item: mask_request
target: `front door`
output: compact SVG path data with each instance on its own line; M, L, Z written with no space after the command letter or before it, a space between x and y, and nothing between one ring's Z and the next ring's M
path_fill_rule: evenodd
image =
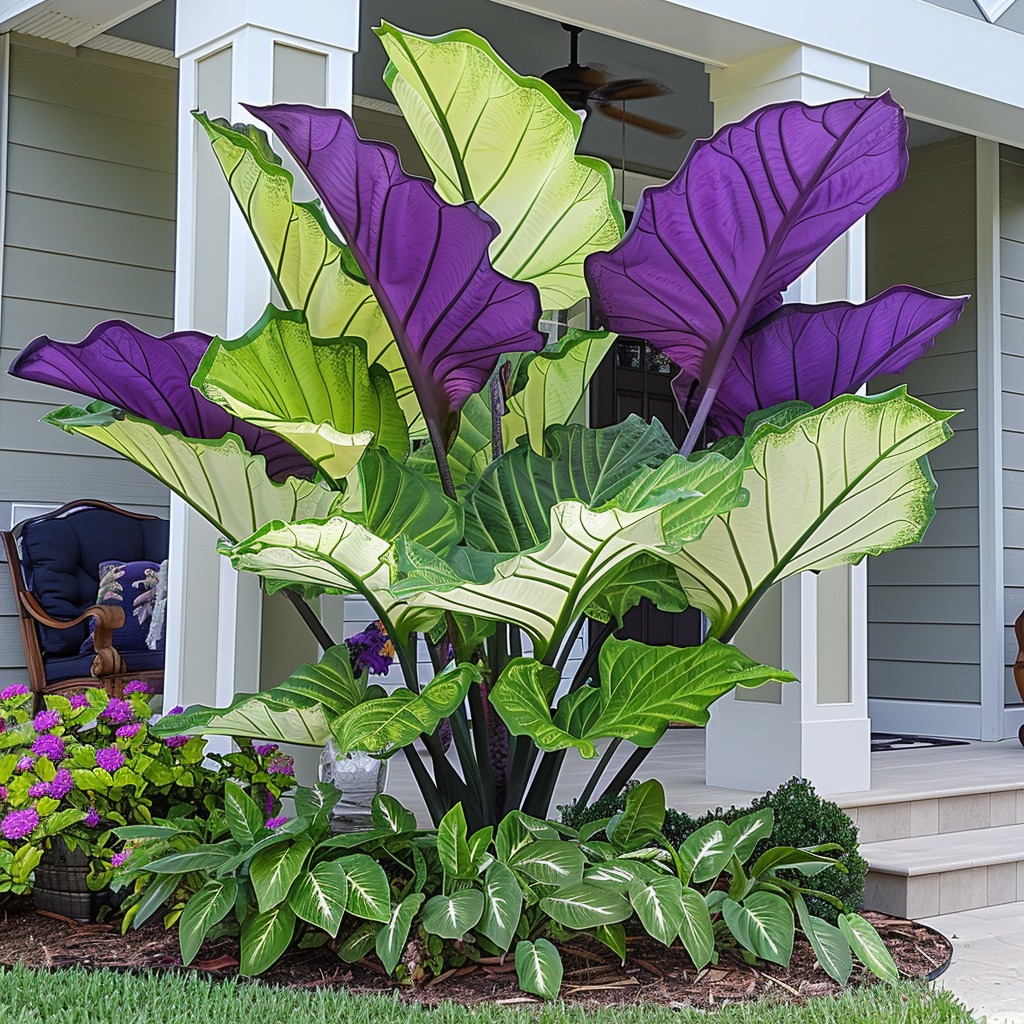
M676 403L670 384L679 369L668 357L642 340L619 337L596 373L591 386L591 424L596 427L613 425L633 413L647 421L658 419L679 446L686 435L686 425ZM701 643L701 615L693 608L679 614L662 612L647 599L626 614L624 626L616 635L656 645L692 646Z

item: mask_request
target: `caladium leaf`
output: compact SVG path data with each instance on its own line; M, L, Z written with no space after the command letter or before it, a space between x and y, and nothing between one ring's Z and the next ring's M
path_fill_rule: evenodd
M165 716L152 724L151 731L157 736L184 735L225 735L323 747L330 737L330 722L362 702L382 694L379 687L369 687L352 673L347 645L340 644L325 653L319 663L303 665L277 686L261 692L237 694L228 707L215 708L198 705L189 706L181 715Z
M242 926L240 940L241 944L240 973L247 976L260 974L278 960L291 943L295 928L296 917L293 911L284 904L265 912L248 916Z
M312 481L292 476L277 484L268 477L264 457L251 455L237 436L230 434L211 440L195 439L129 414L103 402L94 402L84 409L69 405L45 415L42 420L74 434L90 437L129 459L174 491L232 541L246 537L273 520L329 516L340 502L340 495Z
M388 372L379 366L368 367L365 342L356 338L313 339L302 312L282 311L270 306L262 318L240 338L233 340L213 339L193 378L193 385L205 396L234 415L284 437L328 477L338 481L352 471L369 443L383 448L403 460L409 445L408 429Z
M676 876L669 876L634 882L629 885L629 898L638 917L649 935L666 946L672 945L684 923L682 900L682 884Z
M908 164L906 121L899 107L887 93L881 97L841 100L813 108L794 101L768 106L694 144L676 176L666 185L645 190L627 235L614 251L589 256L585 267L599 319L611 331L648 340L677 363L688 378L702 383L704 412L715 399L743 333L782 303L781 293L837 238L865 214L881 197L900 186ZM700 418L690 426L693 435L701 428Z
M548 999L554 999L558 996L563 976L563 968L558 951L554 945L546 939L541 938L534 941L522 940L517 943L515 954L516 973L519 986L523 991Z
M484 911L484 897L480 889L460 889L449 895L438 894L429 899L423 908L422 925L427 933L447 939L460 940L479 923Z
M502 352L539 350L544 342L536 326L541 312L536 288L501 276L489 263L486 250L497 234L497 224L475 207L447 205L427 182L404 174L394 147L361 140L349 115L302 105L281 104L263 108L247 108L272 128L306 172L344 235L354 257L384 310L430 429L439 437L452 434L450 416L487 382Z
M598 883L582 882L558 889L552 896L540 899L540 908L556 922L574 930L583 930L603 925L615 924L627 920L632 914L632 909L626 897L615 889Z
M544 309L566 308L587 294L582 265L588 253L609 249L620 239L624 225L610 167L602 160L574 155L581 128L581 120L543 80L518 76L481 37L464 28L432 39L408 33L385 22L375 30L391 59L384 76L434 173L439 194L450 203L475 201L499 223L502 233L491 243L491 260L496 269L513 278L533 282L540 290Z
M794 399L817 407L842 394L857 392L864 383L881 374L900 373L933 344L935 336L959 320L967 297L946 298L904 284L888 289L861 305L841 301L822 305L786 304L743 335L719 389L709 419L719 433L742 434L747 415Z
M883 981L894 983L899 980L899 971L889 951L873 926L864 918L857 914L845 913L838 916L838 927L856 955L868 969Z
M342 866L332 861L320 861L300 878L289 894L289 906L297 916L336 938L344 914L347 900L347 875Z
M795 929L793 910L781 896L769 892L755 891L740 903L728 898L723 901L722 913L729 930L742 946L760 958L786 966L791 959Z
M390 376L399 401L411 426L415 427L421 419L412 386L384 314L368 284L362 278L347 247L336 237L318 202L298 203L293 200L293 177L273 151L264 131L251 125L232 127L223 119L210 120L205 114L194 114L210 138L213 151L281 295L292 309L304 312L314 338L358 337L366 341L369 364L382 367Z
M761 423L747 439L746 449L750 464L742 480L750 496L749 504L713 520L700 538L667 557L677 568L690 602L709 616L711 637L731 636L754 601L773 583L800 572L856 563L869 554L878 554L919 541L934 513L934 480L923 456L952 435L947 422L955 413L938 411L906 394L905 387L878 396L842 396L780 428L769 422Z
M376 933L375 949L388 974L393 974L404 952L413 920L423 904L425 897L423 893L413 893L392 908L390 920Z
M207 335L190 331L173 333L163 337L154 337L122 321L111 320L97 325L83 341L73 344L56 341L45 336L34 339L15 359L8 370L15 377L60 387L119 408L187 438L216 440L230 433L239 437L248 453L265 457L267 474L276 481L291 476L313 476L313 466L284 439L232 415L194 390L190 381L212 339Z
M479 682L483 675L474 665L460 664L448 669L437 676L417 693L402 687L386 697L365 702L342 716L333 726L334 743L339 752L359 750L387 756L409 744L420 735L433 733L442 719L449 717L464 701L471 684Z
M606 829L609 840L619 851L634 851L660 838L666 812L665 789L657 779L649 779L628 791L623 811L612 818Z
M479 925L479 931L504 952L508 949L520 919L524 899L522 889L512 871L500 861L493 861L486 870L484 877L484 910Z
M657 467L675 452L675 445L659 422L646 423L634 414L617 425L594 429L575 424L551 427L545 439L545 454L539 455L528 447L514 449L493 462L465 493L466 542L482 550L507 552L527 550L548 540L552 507L560 501L579 501L590 507L600 506L616 496L647 469Z

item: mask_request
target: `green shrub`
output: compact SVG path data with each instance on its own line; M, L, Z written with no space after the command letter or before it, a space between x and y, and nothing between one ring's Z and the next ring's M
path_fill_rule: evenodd
M774 846L806 847L836 842L845 852L836 857L846 867L846 872L834 867L820 873L814 880L815 888L839 898L849 910L856 910L863 901L867 862L858 854L859 844L857 828L838 805L819 796L809 781L794 777L775 790L755 799L750 806L712 809L696 819L684 812L668 809L662 831L673 846L680 846L689 835L710 821L719 820L731 823L751 811L771 807L775 813L774 831L757 846L755 856ZM624 809L627 791L638 783L633 782L619 795L602 797L585 807L578 807L576 802L559 807L564 825L578 829L589 822L611 817ZM812 898L807 902L814 913L834 924L838 911L824 901Z

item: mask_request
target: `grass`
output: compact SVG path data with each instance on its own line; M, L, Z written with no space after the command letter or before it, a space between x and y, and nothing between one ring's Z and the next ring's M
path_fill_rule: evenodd
M18 967L0 972L0 1020L7 1024L121 1024L390 1024L399 1020L404 1024L881 1024L974 1024L971 1014L947 993L911 984L890 988L879 986L850 992L839 998L812 1000L804 1006L760 1005L729 1007L714 1013L656 1007L594 1009L554 1004L537 1007L484 1006L473 1010L450 1003L431 1009L405 1004L388 995L356 996L341 991L275 989L256 984L214 983L199 975L132 974L74 969L44 972Z

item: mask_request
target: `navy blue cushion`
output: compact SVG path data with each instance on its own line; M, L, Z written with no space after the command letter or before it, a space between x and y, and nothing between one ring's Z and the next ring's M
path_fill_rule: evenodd
M91 668L95 655L91 654L69 657L50 657L44 660L45 678L47 682L57 682L72 678L88 678L91 673ZM130 672L162 671L164 664L164 651L144 651L126 652L123 656Z
M44 520L25 526L21 536L21 554L26 583L46 612L57 619L72 619L95 603L99 584L98 568L101 562L112 560L162 562L168 556L168 524L165 519L139 520L102 509L84 508L57 519ZM42 652L56 657L77 655L88 634L88 622L63 630L39 627Z

